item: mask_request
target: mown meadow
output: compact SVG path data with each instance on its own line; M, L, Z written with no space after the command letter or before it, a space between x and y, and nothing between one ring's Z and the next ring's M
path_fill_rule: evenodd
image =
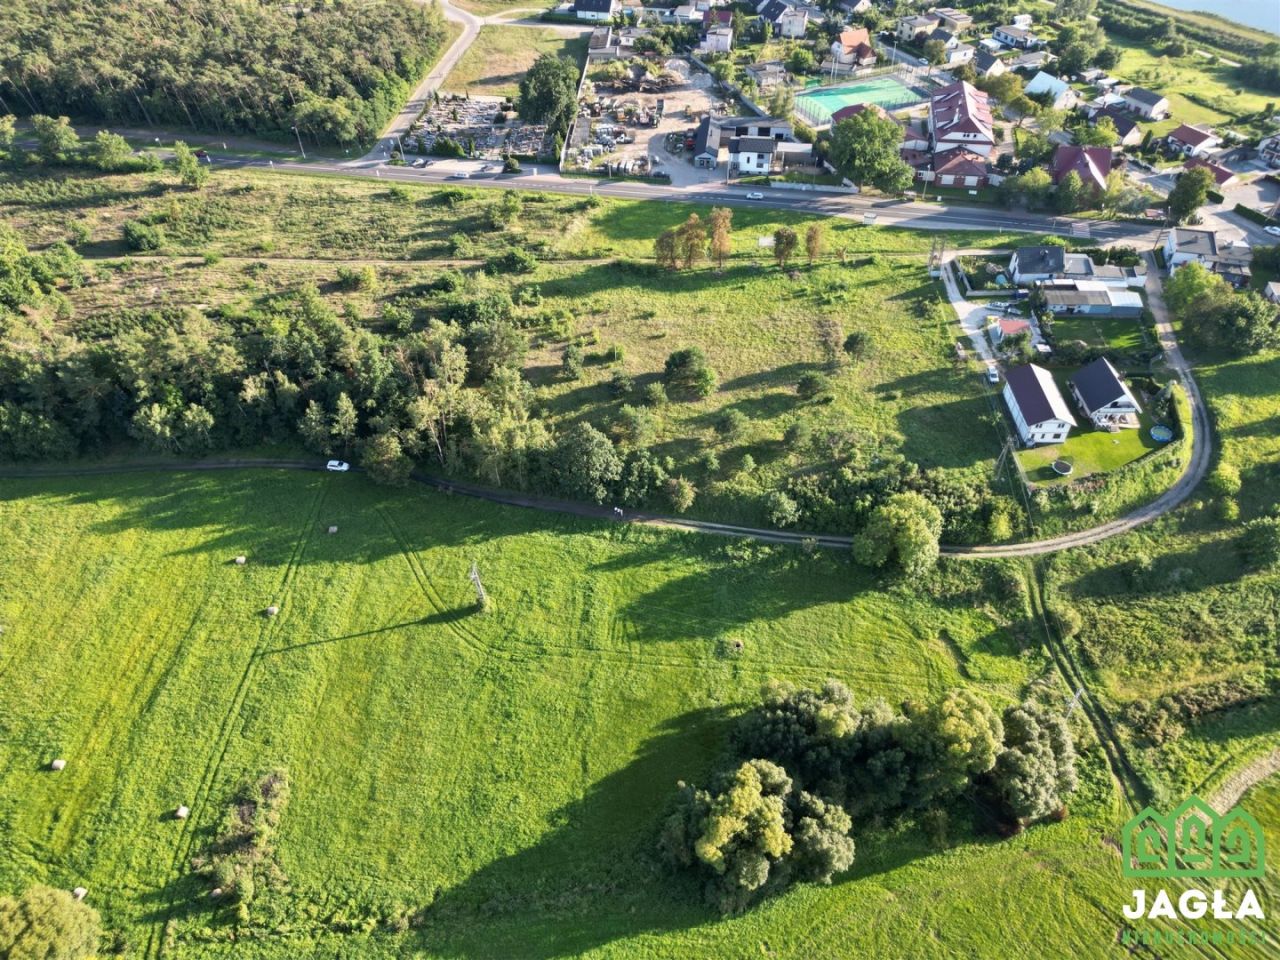
M677 780L705 777L731 718L770 676L811 683L837 675L861 698L927 696L961 684L1003 707L1044 683L1065 700L1070 693L1049 667L1016 566L955 560L920 584L875 581L841 554L770 549L477 504L418 489L390 492L355 476L239 471L0 481L0 618L3 622L0 771L0 887L82 885L127 955L179 957L750 956L1108 955L1125 895L1110 837L1126 816L1082 711L1074 714L1083 782L1068 819L1003 841L981 831L966 800L930 826L856 824L857 864L831 887L803 887L725 920L703 908L696 886L663 871L654 853L657 824ZM277 866L239 919L190 863L211 850L238 783L281 770L290 790L266 854ZM478 616L467 571L475 561L494 604ZM61 774L46 769L54 756L69 761Z

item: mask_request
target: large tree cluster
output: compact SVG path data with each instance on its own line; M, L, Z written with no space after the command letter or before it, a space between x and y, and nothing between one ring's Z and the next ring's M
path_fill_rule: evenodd
M738 719L729 734L728 764L711 777L705 789L681 783L661 833L660 848L669 863L701 877L707 902L723 912L740 912L761 897L799 881L828 883L854 861L853 823L914 817L942 807L966 791L997 811L998 817L1016 828L1059 813L1077 784L1073 739L1064 717L1031 702L1011 707L1000 718L980 696L957 689L930 703L910 701L895 709L879 699L859 707L847 686L830 679L820 689L800 688L773 680L765 686L761 703Z
M101 0L88 4L65 0L8 0L0 33L0 112L76 116L107 124L173 125L221 133L289 134L292 125L320 140L345 143L375 136L401 105L444 41L443 23L435 5L398 0L328 0L302 5L262 0L209 4L192 0Z

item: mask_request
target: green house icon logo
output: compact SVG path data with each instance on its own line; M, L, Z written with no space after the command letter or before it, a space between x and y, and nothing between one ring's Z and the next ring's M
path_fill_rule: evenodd
M1258 823L1250 814L1238 807L1221 816L1199 797L1192 796L1165 817L1151 807L1145 808L1124 826L1122 836L1123 875L1127 877L1187 877L1232 878L1262 877L1264 873L1265 837Z

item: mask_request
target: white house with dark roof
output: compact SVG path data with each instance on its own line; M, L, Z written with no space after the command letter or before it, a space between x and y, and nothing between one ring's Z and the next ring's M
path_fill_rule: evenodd
M1038 46L1041 40L1030 29L1011 24L994 28L993 37L1005 46L1017 49L1028 49Z
M976 51L973 61L975 71L978 77L985 78L1000 76L1007 71L1007 67L1001 59L985 49Z
M1209 130L1184 123L1170 132L1166 138L1166 143L1171 150L1176 151L1187 157L1203 157L1221 144L1222 140Z
M611 20L620 8L619 0L574 0L573 8L576 18L582 20L602 21Z
M1237 288L1247 285L1251 279L1252 248L1246 243L1220 240L1214 231L1184 227L1174 227L1169 230L1164 247L1165 262L1171 273L1190 262L1198 262L1211 272L1218 274Z
M1127 108L1145 119L1158 121L1168 116L1170 111L1168 100L1162 94L1139 87L1133 87L1122 94Z
M1021 440L1025 446L1063 442L1077 423L1051 374L1033 363L1007 369L1003 396Z
M1069 378L1070 389L1080 408L1098 429L1136 428L1140 425L1139 416L1141 409L1137 401L1112 364L1104 357L1091 362Z

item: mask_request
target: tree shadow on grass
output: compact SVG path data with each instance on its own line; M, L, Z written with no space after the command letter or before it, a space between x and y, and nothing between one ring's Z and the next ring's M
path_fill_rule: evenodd
M729 540L718 564L709 558L695 573L665 579L660 586L629 601L621 611L635 627L640 641L709 640L753 622L778 620L800 610L823 604L845 604L861 590L872 585L870 575L856 569L843 555L828 554L805 557L795 548L746 547L754 553L747 562L737 563L727 554L735 545Z
M670 719L640 746L630 763L591 785L582 797L558 809L551 818L555 826L536 844L484 867L422 908L420 924L411 936L413 948L440 957L503 956L541 960L578 955L627 937L684 930L716 919L702 905L700 890L692 878L671 876L660 863L656 850L656 836L662 814L679 778L705 774L725 741L728 719L723 708L700 708Z

